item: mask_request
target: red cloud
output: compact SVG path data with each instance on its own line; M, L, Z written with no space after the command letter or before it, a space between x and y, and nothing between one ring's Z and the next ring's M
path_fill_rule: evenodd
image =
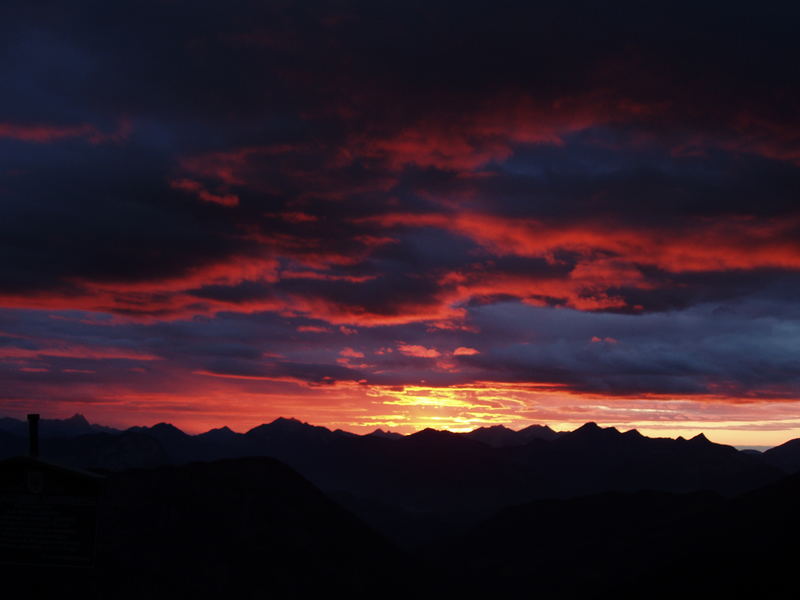
M228 207L234 207L239 205L239 198L233 194L215 194L206 190L202 184L196 181L189 179L178 179L170 181L170 187L180 190L192 193L204 202L213 203Z
M82 137L95 144L111 141L119 141L128 137L133 128L130 120L122 119L116 132L106 133L100 130L92 124L84 123L73 125L27 124L0 123L0 138L9 138L32 143L47 143L70 138Z
M364 353L357 351L350 347L345 347L339 352L340 356L352 358L364 358Z
M360 222L375 223L389 228L399 226L422 227L439 227L470 238L494 254L539 257L555 260L554 255L558 250L567 250L586 257L576 278L591 272L591 279L606 278L618 283L621 279L642 279L630 265L645 264L676 272L764 268L800 269L800 243L794 234L800 223L799 218L763 219L732 217L708 221L699 221L673 229L635 228L601 222L553 224L533 219L510 218L478 213L446 214L441 213L415 214L396 213L361 219ZM611 254L614 258L595 258L599 253Z
M615 344L619 342L615 338L609 337L602 338L597 336L593 336L590 341L593 343L600 343Z
M298 332L319 333L330 333L333 331L330 329L325 327L313 326L299 326L296 328Z
M465 356L476 355L480 353L477 349L469 347L457 347L453 352L453 356Z
M398 351L405 355L422 358L436 358L441 356L440 352L433 348L429 348L419 345L413 345L402 343L397 344Z
M223 152L209 153L186 157L180 161L181 171L193 177L216 180L227 186L245 186L250 190L266 193L284 195L288 189L295 197L295 202L325 198L333 200L346 200L353 195L389 191L397 182L397 178L384 172L377 171L355 178L343 168L352 159L352 155L346 152L342 160L339 144L328 148L318 143L278 144L266 146L245 147ZM276 216L289 223L298 224L316 221L319 217L294 208L277 213L266 213L265 216ZM298 194L296 185L300 182L303 191Z
M216 179L228 185L244 185L252 181L253 173L252 159L261 156L267 157L298 152L307 146L299 145L279 144L270 146L254 146L240 148L228 151L207 153L183 158L180 162L182 169L186 172L206 178Z
M92 290L113 293L153 293L180 292L208 285L233 285L246 281L257 281L272 282L277 281L278 260L270 257L252 256L234 256L226 260L188 269L182 274L167 278L130 282L97 283L84 280L79 282Z
M6 123L0 123L0 137L16 139L22 141L40 143L50 142L66 138L79 137L91 137L97 133L96 128L89 124L84 124L69 126L37 125L21 125Z
M463 107L457 113L424 115L412 121L399 123L387 131L365 135L359 127L342 152L342 161L348 163L359 159L378 160L390 171L399 171L408 166L429 167L459 172L465 177L474 176L477 169L493 162L504 162L522 144L562 145L570 134L604 126L626 126L631 130L629 143L634 146L661 146L676 156L703 155L714 148L736 153L756 154L768 158L800 163L797 126L782 119L766 118L750 110L722 110L711 98L681 97L645 101L626 94L618 88L596 88L574 95L540 100L530 95L498 93L479 106ZM659 123L675 124L674 132L667 135L652 124ZM604 65L597 74L599 78L609 78L608 69L615 70L614 65ZM359 119L361 114L344 112L344 118ZM694 122L690 133L684 134L687 122ZM611 142L598 140L598 144L607 145ZM697 123L707 124L705 129Z
M714 222L701 220L673 229L640 229L602 222L548 223L531 219L514 219L478 213L451 214L431 213L427 214L392 214L356 221L362 224L389 228L423 226L441 228L472 239L490 254L543 258L557 268L560 264L559 251L569 251L575 258L570 270L558 269L533 275L496 271L490 261L466 264L460 269L438 274L438 287L425 296L393 306L391 311L361 306L356 295L347 303L325 295L325 286L312 293L297 285L290 291L270 293L267 285L264 293L251 297L199 297L193 292L206 286L234 286L243 282L274 284L283 279L303 279L361 284L375 277L328 272L322 263L313 270L286 270L280 272L277 248L264 247L265 257L235 257L215 264L199 266L174 277L155 280L119 282L72 281L78 292L62 295L7 295L0 299L5 306L35 308L79 308L146 317L182 317L228 310L243 312L280 311L288 316L311 317L344 326L396 325L424 321L449 324L451 328L463 321L465 301L507 295L535 304L557 302L583 311L626 307L625 300L611 291L617 288L653 289L659 284L644 274L646 266L674 273L765 268L800 269L800 244L793 235L798 219L725 218Z
M319 218L313 215L301 212L287 212L280 214L281 218L291 223L296 223L315 222Z
M624 98L615 98L609 93L601 90L570 98L561 98L542 103L529 97L510 96L493 98L489 105L452 115L423 118L397 131L383 135L366 136L359 134L353 137L345 156L351 160L357 157L382 160L389 169L396 171L410 165L468 172L495 161L503 161L513 154L514 146L520 144L550 144L561 145L567 134L614 121L639 118L643 113L643 105ZM659 111L661 107L648 107L649 112Z
M71 290L60 294L58 290L37 294L0 294L0 305L11 308L30 308L64 310L74 309L113 313L143 318L182 318L237 308L235 303L199 298L189 292L207 286L232 286L244 281L277 282L277 262L274 258L236 256L224 261L193 267L178 275L157 279L133 281L105 281L101 282L76 278L70 281ZM252 312L258 310L282 310L288 301L275 298L260 298L241 303L241 312Z
M626 307L624 299L606 293L605 284L554 276L533 276L496 272L489 268L473 268L461 272L445 274L442 279L443 283L459 281L449 287L449 304L458 305L472 298L488 298L505 295L522 299L527 303L537 305L546 305L550 299L579 310L596 310Z
M551 223L530 219L514 219L479 213L448 214L432 213L418 215L396 213L355 221L360 224L390 228L424 226L441 228L472 239L490 254L543 258L557 268L560 264L559 251L568 251L574 256L570 270L554 268L552 275L544 272L533 275L496 271L490 261L466 264L460 269L438 274L438 288L423 296L392 307L391 312L359 304L356 293L348 303L325 295L324 285L312 293L297 285L289 291L271 293L269 285L286 278L362 284L375 276L332 273L321 263L313 270L279 270L279 248L265 246L263 257L233 257L215 264L199 266L169 278L139 281L102 282L75 279L71 282L76 289L67 294L3 296L0 300L4 306L34 308L76 308L147 317L183 317L229 310L242 312L279 311L289 316L311 317L344 326L396 325L423 321L452 324L463 322L465 300L509 295L533 304L557 302L583 311L625 307L625 300L611 291L617 288L653 289L658 283L643 274L648 266L674 273L766 268L800 269L800 244L794 235L798 219L725 218L713 222L701 220L673 229L640 229L605 222ZM257 282L265 292L251 297L198 297L196 290L209 286L235 286L243 282ZM372 248L362 249L367 257Z

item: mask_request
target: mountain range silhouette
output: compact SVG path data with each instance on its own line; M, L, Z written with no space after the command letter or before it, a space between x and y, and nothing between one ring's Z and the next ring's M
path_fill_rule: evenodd
M121 431L92 425L79 415L62 421L42 420L42 458L105 475L105 488L99 505L97 571L91 585L99 598L249 597L266 584L276 597L314 597L336 589L353 597L438 597L532 593L570 598L635 597L673 597L691 585L709 595L723 589L732 598L770 585L776 598L782 582L788 584L794 545L800 530L796 508L800 495L800 444L797 439L761 454L710 442L703 434L690 439L647 438L634 430L624 432L588 423L569 433L536 426L517 431L502 427L481 428L466 434L427 429L405 436L379 431L364 436L281 418L239 434L225 427L192 436L167 423ZM25 453L24 423L4 418L0 422L0 458ZM85 580L61 578L60 589L80 589ZM49 593L48 579L38 578L41 593ZM4 582L20 573L0 570ZM398 582L398 572L415 574Z

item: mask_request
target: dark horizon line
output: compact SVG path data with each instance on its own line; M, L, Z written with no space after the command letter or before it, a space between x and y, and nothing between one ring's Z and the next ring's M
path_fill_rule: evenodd
M212 432L226 429L237 435L244 435L262 426L271 425L280 421L294 422L304 426L324 429L332 433L339 432L360 437L364 437L380 433L396 436L409 437L424 431L432 431L449 433L455 435L468 435L479 430L494 429L504 429L517 433L533 427L546 428L556 434L565 434L574 432L586 427L595 427L602 430L613 430L621 434L633 432L650 439L671 439L675 440L703 438L715 444L734 447L739 450L748 449L762 451L782 445L778 444L771 446L766 445L728 444L711 441L703 431L692 438L662 436L656 437L647 436L638 431L636 427L625 430L612 426L605 427L601 426L595 421L588 421L570 430L555 430L547 424L532 424L518 429L514 429L504 424L486 425L477 427L467 432L454 432L447 429L437 429L430 427L426 427L407 434L377 427L368 433L358 433L340 428L332 429L323 425L316 425L298 418L279 416L269 422L264 422L254 426L245 431L236 431L227 425L223 425L198 433L189 433L170 422L162 421L149 425L134 425L123 428L119 428L90 421L83 413L77 412L71 416L62 419L42 417L45 421L67 421L77 418L83 419L89 425L122 432L140 429L151 429L161 425L169 426L190 437L196 437ZM24 419L8 415L0 415L0 419L11 419L24 424ZM789 438L784 443L800 438Z

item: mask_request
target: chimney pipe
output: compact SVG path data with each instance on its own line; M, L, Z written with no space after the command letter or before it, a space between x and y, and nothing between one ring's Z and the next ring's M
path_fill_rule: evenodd
M39 454L39 424L40 414L28 414L27 416L29 432L29 456L33 458L38 458Z

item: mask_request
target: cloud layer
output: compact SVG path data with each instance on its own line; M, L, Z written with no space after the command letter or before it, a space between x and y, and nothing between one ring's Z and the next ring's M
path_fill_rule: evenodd
M574 421L581 406L599 421L608 403L624 409L615 422L637 422L637 406L667 418L711 421L737 406L791 403L800 398L797 292L800 287L800 128L795 14L732 4L658 9L633 3L612 8L577 2L546 8L522 1L501 7L481 2L244 2L233 6L197 1L152 4L108 3L5 3L0 67L5 89L0 118L0 371L8 411L23 411L46 399L62 412L86 402L121 421L185 412L213 419L290 414L346 425L437 422L450 426L487 422Z

